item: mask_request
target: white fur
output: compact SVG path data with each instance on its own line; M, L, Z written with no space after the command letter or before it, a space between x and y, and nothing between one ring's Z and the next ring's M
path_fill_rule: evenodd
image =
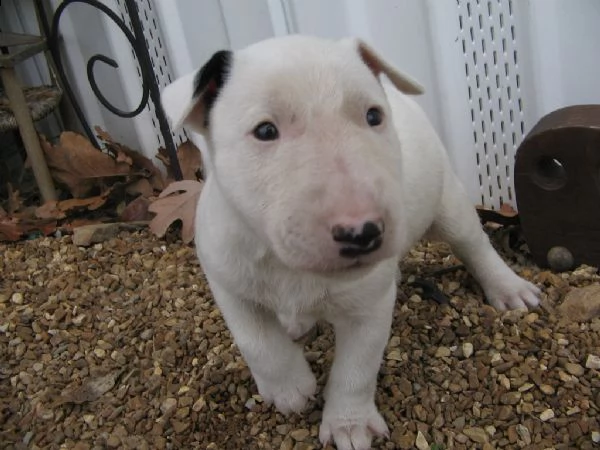
M388 434L387 428L374 403L377 374L389 334L396 295L397 262L430 227L448 242L481 284L490 303L500 309L536 306L538 289L513 273L495 252L481 228L474 209L451 168L446 152L421 108L403 92L418 93L421 88L408 77L393 69L359 40L332 41L296 36L264 41L235 53L230 73L210 114L210 126L204 130L191 99L193 75L179 79L163 92L163 107L172 121L203 132L209 144L206 156L207 176L198 207L195 226L198 255L214 295L235 340L251 370L261 395L284 413L301 411L316 392L316 382L300 346L291 340L304 333L317 318L332 322L336 335L335 358L324 395L326 400L320 434L322 443L334 440L339 450L370 449L372 436ZM331 236L331 225L348 220L360 221L370 217L382 217L386 225L381 249L362 258L343 258ZM270 120L279 128L279 139L265 143L251 135L256 124ZM372 128L364 121L367 109L378 105L385 115L382 125ZM395 86L380 84L379 72L385 73ZM376 64L370 71L364 58Z

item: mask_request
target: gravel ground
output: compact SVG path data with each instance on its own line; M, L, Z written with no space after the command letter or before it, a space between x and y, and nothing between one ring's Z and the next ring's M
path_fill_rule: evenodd
M319 448L317 436L323 401L319 396L304 414L286 418L263 405L249 373L211 297L192 248L181 244L172 234L159 240L145 231L121 233L118 237L85 249L72 244L71 237L41 239L0 246L0 447L5 448L41 448L100 449L108 448L297 449ZM433 279L451 301L444 306L425 298L422 291L409 283L422 273L457 264L443 244L420 243L401 265L404 272L392 333L380 373L376 400L391 430L390 440L376 439L374 449L597 448L600 437L600 374L597 357L600 353L600 317L578 323L556 313L566 294L574 287L598 284L597 269L585 267L559 275L537 269L519 255L511 255L517 272L544 288L543 305L535 311L500 314L482 303L481 291L463 270L437 275ZM323 387L333 356L331 328L321 324L306 342L306 355Z

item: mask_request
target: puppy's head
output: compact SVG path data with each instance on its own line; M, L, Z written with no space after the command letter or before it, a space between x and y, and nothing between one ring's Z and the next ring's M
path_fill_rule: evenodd
M394 128L390 108L379 78L382 73L401 91L412 95L422 92L418 84L391 67L361 40L331 41L308 37L290 36L266 40L234 53L227 51L217 52L200 70L179 79L165 89L162 95L163 108L174 127L185 126L203 134L208 142L211 164L208 175L219 185L227 199L246 223L288 267L324 272L371 264L396 255L403 245L403 232L400 143Z

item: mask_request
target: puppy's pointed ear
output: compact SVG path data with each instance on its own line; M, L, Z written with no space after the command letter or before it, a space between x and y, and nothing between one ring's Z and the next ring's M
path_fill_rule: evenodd
M220 51L215 53L207 63L197 71L186 75L176 80L165 88L161 94L161 101L163 109L174 130L184 126L201 133L205 132L209 124L210 111L224 84L229 73L233 55L231 51Z
M366 44L363 40L355 38L343 39L344 44L352 46L358 53L360 57L377 78L383 73L392 83L398 90L406 94L417 95L424 93L423 86L407 74L403 73L386 62L373 48Z

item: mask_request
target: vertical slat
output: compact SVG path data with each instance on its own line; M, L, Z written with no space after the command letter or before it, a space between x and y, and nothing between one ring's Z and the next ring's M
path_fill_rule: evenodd
M461 39L467 85L467 94L469 98L474 150L473 154L476 159L482 204L489 207L497 207L506 202L515 205L513 175L515 153L524 136L525 129L524 106L521 94L521 69L519 63L519 32L515 18L513 0L457 0Z

